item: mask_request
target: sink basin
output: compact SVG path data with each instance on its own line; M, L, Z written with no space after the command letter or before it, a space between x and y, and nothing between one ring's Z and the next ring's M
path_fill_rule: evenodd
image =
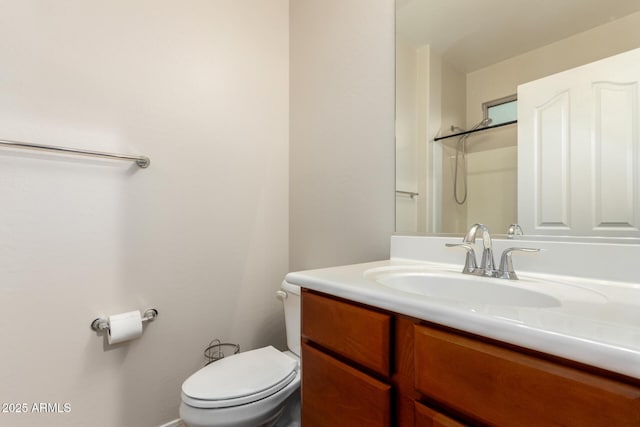
M458 274L451 274L423 271L417 272L399 272L372 274L370 277L377 282L392 289L407 293L458 301L463 303L487 305L494 305L520 307L535 307L540 308L561 306L560 300L546 294L519 287L512 281Z

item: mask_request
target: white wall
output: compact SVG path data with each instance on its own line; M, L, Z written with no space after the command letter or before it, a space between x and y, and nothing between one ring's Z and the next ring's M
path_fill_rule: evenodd
M272 295L288 268L288 0L203 0L27 1L0 0L0 138L101 150L149 155L152 163L145 171L127 163L0 149L0 402L70 402L70 414L0 414L0 426L155 426L176 418L182 381L203 364L202 351L213 337L240 343L243 349L284 342L282 308ZM96 316L152 307L159 308L160 315L137 341L110 347L88 327Z
M291 160L290 185L291 221L290 262L293 270L389 258L389 237L394 231L394 151L394 0L295 0L290 4L291 34L291 101L290 154Z

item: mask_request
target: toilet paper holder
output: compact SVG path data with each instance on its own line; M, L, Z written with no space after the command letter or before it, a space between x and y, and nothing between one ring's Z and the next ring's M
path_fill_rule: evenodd
M91 324L91 328L95 331L100 331L104 330L109 329L110 325L109 324L109 320L105 318L95 318ZM158 309L152 308L145 311L142 316L141 319L142 322L149 322L155 320L158 315Z

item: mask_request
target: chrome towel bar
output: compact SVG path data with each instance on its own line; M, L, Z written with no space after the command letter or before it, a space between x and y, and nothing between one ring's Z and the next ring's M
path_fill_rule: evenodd
M415 192L408 191L396 190L396 194L406 195L411 197L412 200L415 197L419 196L419 193Z
M134 156L117 154L97 151L83 150L73 148L61 147L23 142L8 140L0 140L0 145L15 148L20 148L45 151L61 152L61 153L81 155L106 158L120 160L127 160L134 161L141 168L147 168L150 164L150 158L143 156Z

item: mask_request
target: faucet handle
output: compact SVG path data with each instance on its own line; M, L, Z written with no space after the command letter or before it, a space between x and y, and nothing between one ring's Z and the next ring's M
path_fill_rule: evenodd
M507 249L503 251L501 258L500 265L498 272L498 277L513 280L517 280L518 278L514 270L512 262L512 253L517 251L524 252L538 252L541 250L537 248L529 248L513 247Z
M465 264L463 269L463 273L471 273L477 269L477 265L474 247L470 244L466 243L446 243L445 246L448 247L463 247L466 251L466 255Z
M522 227L518 224L510 224L507 231L507 237L512 240L515 236L520 235L520 236L524 235L524 233Z

